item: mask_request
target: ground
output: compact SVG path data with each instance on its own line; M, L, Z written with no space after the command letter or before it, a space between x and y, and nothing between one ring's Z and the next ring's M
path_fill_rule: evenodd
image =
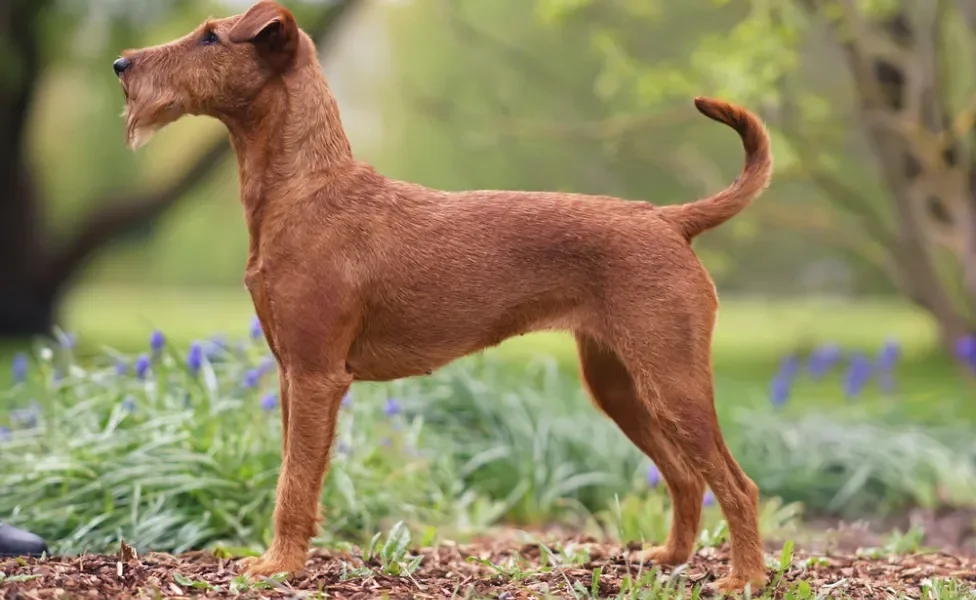
M461 544L446 543L411 554L386 550L365 561L359 551L314 551L305 573L287 582L278 580L248 585L237 573L236 560L206 552L192 552L177 556L162 554L137 555L123 544L118 556L97 555L41 560L9 559L0 562L0 599L88 598L173 598L177 597L240 598L493 598L506 599L556 597L593 598L597 597L662 599L679 597L682 585L689 594L695 585L704 585L728 571L728 546L701 549L688 565L659 571L630 561L628 548L579 537L536 543L521 543L513 535ZM869 553L830 552L814 555L799 551L792 554L793 562L780 560L784 552L769 553L771 586L762 597L798 599L820 597L861 598L920 598L929 582L953 579L954 586L929 591L927 598L976 599L976 560L941 553L883 557Z

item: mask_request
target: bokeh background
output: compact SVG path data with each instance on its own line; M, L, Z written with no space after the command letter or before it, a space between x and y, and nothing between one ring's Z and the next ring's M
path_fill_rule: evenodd
M759 112L772 132L776 167L772 188L740 216L696 241L696 249L717 282L722 300L714 347L717 405L733 451L773 504L770 531L788 521L815 533L836 519L866 518L880 531L926 523L930 542L973 552L976 494L976 80L976 0L871 0L292 0L286 3L317 41L355 153L386 175L445 189L544 189L606 194L662 204L687 201L719 191L736 177L744 156L735 133L697 114L690 101L696 95L720 96ZM250 1L8 0L0 7L0 327L0 420L0 516L35 528L66 550L108 547L121 535L147 547L178 549L221 543L251 547L267 539L279 440L273 371L242 282L247 236L237 195L236 165L219 123L189 116L159 133L148 146L133 154L123 144L122 95L110 65L121 49L160 43L185 33L205 18L243 11ZM398 518L437 531L470 531L500 523L598 525L624 537L661 537L668 517L662 488L652 466L607 422L596 419L580 389L570 337L551 333L527 336L462 361L429 379L354 387L325 501L331 513L323 538L364 536Z

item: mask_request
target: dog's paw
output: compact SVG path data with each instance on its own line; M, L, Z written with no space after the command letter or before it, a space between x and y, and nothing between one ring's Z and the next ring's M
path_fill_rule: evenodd
M765 573L751 577L733 576L724 577L706 586L713 592L718 592L724 594L742 594L748 585L749 586L751 595L755 598L760 593L766 584L767 580Z
M251 580L283 574L286 576L291 576L301 572L304 568L305 562L303 558L299 558L283 559L278 557L265 555L260 557L250 557L244 558L239 561L239 568Z
M654 546L642 550L636 551L633 556L633 559L643 564L651 564L663 566L676 566L687 562L691 557L687 554L680 554L665 546Z

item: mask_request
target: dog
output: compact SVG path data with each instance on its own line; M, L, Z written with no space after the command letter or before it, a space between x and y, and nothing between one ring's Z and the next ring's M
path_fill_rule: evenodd
M681 565L693 554L706 484L712 489L729 524L732 555L730 573L711 586L725 592L762 587L767 580L757 515L759 490L738 465L724 443L714 407L710 345L718 304L714 283L691 248L691 239L737 215L771 183L771 143L762 121L745 109L713 98L695 98L700 113L737 131L747 156L740 177L721 193L688 204L661 206L604 196L546 192L502 191L445 192L385 177L354 157L311 38L299 28L291 11L271 0L261 0L237 16L206 21L184 37L159 46L124 51L113 65L124 94L126 142L135 151L161 128L187 114L213 116L226 126L238 161L240 196L250 241L244 281L278 367L283 438L272 544L262 556L241 563L250 577L302 572L318 524L320 499L341 399L353 381L385 381L421 375L519 334L548 329L571 331L577 344L582 379L593 401L659 467L671 495L673 522L664 545L643 550L642 558L660 565Z

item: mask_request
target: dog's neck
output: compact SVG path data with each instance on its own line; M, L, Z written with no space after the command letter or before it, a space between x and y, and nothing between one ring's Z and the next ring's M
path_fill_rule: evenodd
M316 60L312 59L269 83L243 113L221 117L227 127L238 159L240 194L253 244L259 232L262 219L271 203L293 199L301 190L302 182L307 182L310 174L336 171L353 161L351 147L342 127L337 103Z

